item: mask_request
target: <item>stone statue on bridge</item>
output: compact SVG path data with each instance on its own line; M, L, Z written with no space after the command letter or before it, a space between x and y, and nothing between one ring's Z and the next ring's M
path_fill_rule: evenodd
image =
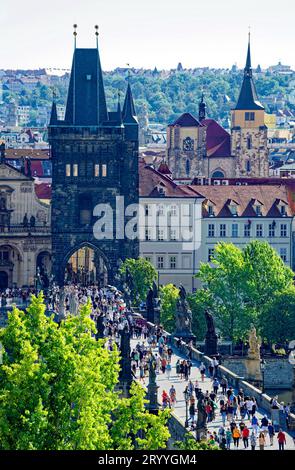
M210 356L214 356L218 355L218 351L217 347L218 337L216 333L213 316L212 315L209 311L210 310L205 310L205 317L207 326L207 330L205 338L205 349L204 351L206 355Z
M197 414L196 433L196 437L198 442L202 439L206 438L207 434L207 414L205 406L205 399L204 395L201 390L202 389L199 389L197 395L198 402L197 403Z
M259 337L257 335L256 329L253 324L249 333L249 340L248 338L249 344L248 357L255 360L255 359L260 361L261 357L260 353L261 341Z
M160 301L157 284L156 284L154 280L152 287L151 286L149 290L146 299L146 303L147 321L148 321L155 324L160 324Z
M186 341L195 340L195 337L192 332L192 313L186 298L186 291L184 287L180 284L179 291L179 296L177 300L176 311L176 317L175 315L176 323L176 330L173 336L181 337Z

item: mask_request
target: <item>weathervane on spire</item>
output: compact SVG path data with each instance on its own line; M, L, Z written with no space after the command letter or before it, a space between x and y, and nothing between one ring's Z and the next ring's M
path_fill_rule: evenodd
M99 30L99 26L97 25L94 26L95 29L96 43L98 49L98 42Z
M76 50L76 46L77 30L77 24L74 24L73 26L74 32L73 30L74 42L74 46Z

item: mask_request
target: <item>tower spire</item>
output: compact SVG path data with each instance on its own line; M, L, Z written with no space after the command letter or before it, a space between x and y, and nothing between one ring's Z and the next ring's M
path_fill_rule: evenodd
M52 95L52 103L51 114L50 118L49 125L56 125L58 120L57 115L56 99L56 95L55 88L53 88Z
M244 70L244 75L240 93L237 104L235 108L237 110L264 110L264 108L260 102L257 93L255 85L253 78L252 69L251 59L250 34L249 30L248 41L248 46L247 51L246 64Z
M65 117L65 121L67 125L87 126L100 126L108 120L108 116L100 57L98 43L98 26L95 24L96 48L76 48L76 40L72 65ZM74 25L74 36L76 39L76 29L77 25Z
M204 101L204 92L202 92L201 99L201 101L199 103L199 120L200 122L206 118L206 105Z

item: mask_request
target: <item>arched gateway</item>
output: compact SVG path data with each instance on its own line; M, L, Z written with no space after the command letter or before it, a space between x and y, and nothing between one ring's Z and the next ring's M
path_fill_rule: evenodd
M95 284L102 287L108 284L108 280L109 264L107 259L101 251L92 244L87 243L75 249L70 251L67 256L65 262L65 270L64 275L65 283L78 284L85 286Z
M69 87L65 119L60 121L57 117L56 104L53 103L48 133L51 150L52 171L52 272L55 282L62 284L66 281L75 279L85 283L93 279L100 283L107 282L113 285L121 259L138 257L139 251L139 241L124 238L124 228L131 217L124 214L118 228L116 220L117 199L123 200L125 208L134 203L138 203L138 126L130 84L128 84L123 110L118 102L117 111L111 113L107 110L103 79L98 49L93 49L75 49ZM112 208L114 233L108 231L103 239L97 239L93 232L94 225L102 211L95 209L100 203Z

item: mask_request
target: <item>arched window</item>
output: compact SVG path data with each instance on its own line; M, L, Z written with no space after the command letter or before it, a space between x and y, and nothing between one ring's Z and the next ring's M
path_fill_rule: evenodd
M190 173L190 161L188 158L186 161L186 173L188 177Z
M220 170L217 170L212 173L212 178L223 178L225 177L224 173Z
M246 171L249 172L251 171L251 164L249 160L247 160L246 163Z
M249 136L247 138L247 148L248 150L252 149L252 138L253 137Z

